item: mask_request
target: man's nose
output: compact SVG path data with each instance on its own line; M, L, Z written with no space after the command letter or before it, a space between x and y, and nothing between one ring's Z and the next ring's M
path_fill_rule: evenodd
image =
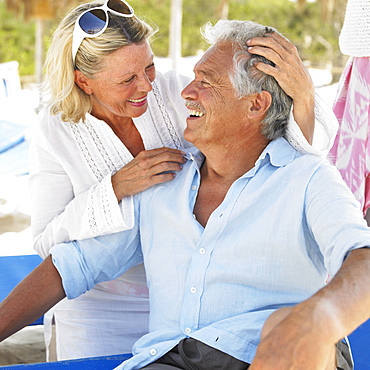
M182 90L181 95L183 99L187 100L191 100L196 99L197 94L195 86L195 82L194 80L191 82Z

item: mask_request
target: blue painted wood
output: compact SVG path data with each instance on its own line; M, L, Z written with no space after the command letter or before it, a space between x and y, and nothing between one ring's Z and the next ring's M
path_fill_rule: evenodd
M370 319L358 328L348 337L350 344L354 361L354 370L370 370Z
M41 257L37 255L25 255L21 256L0 256L0 301L2 301L19 282L35 268L39 265L42 261ZM43 325L43 317L41 317L31 325Z
M25 140L25 132L27 127L5 120L0 120L0 153L4 152Z
M1 153L0 154L0 175L9 175L20 176L25 175L29 173L29 160L28 155L30 143L29 139L23 141Z
M55 362L43 363L31 364L13 365L5 366L1 367L1 370L22 370L20 369L29 370L33 370L40 369L44 370L63 369L68 367L72 370L111 370L113 369L132 356L131 354L123 354L121 355L117 355L97 357L83 359L71 360Z

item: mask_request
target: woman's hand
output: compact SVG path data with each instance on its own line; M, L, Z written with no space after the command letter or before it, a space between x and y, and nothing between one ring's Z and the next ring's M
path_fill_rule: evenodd
M296 47L283 37L276 33L272 33L262 37L255 37L247 42L248 50L251 54L255 54L263 56L274 63L275 66L268 65L262 62L256 63L255 67L261 71L274 77L282 88L293 100L293 113L295 120L301 129L308 142L312 144L315 120L314 110L315 98L315 90L310 76L308 71L300 58Z
M118 201L120 201L123 197L136 194L143 191L156 184L172 180L176 176L174 171L180 171L182 168L182 164L186 163L185 153L179 150L165 147L161 148L142 151L130 162L112 176L112 185Z

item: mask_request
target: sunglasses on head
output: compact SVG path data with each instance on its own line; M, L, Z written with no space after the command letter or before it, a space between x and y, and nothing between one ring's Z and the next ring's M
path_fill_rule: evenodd
M87 37L93 38L102 34L107 28L109 21L108 11L115 15L126 17L131 17L135 14L133 9L125 0L106 0L103 5L89 9L83 12L76 20L74 28L72 46L72 59L75 64L75 58L78 50L83 40Z

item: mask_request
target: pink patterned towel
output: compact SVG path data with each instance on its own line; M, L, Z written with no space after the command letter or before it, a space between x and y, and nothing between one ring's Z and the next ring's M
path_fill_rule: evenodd
M354 194L356 198L361 204L364 214L370 206L370 123L370 57L351 57L347 63L339 82L339 86L333 109L334 112L339 122L339 129L333 146L328 156L330 161L337 167L346 183Z

